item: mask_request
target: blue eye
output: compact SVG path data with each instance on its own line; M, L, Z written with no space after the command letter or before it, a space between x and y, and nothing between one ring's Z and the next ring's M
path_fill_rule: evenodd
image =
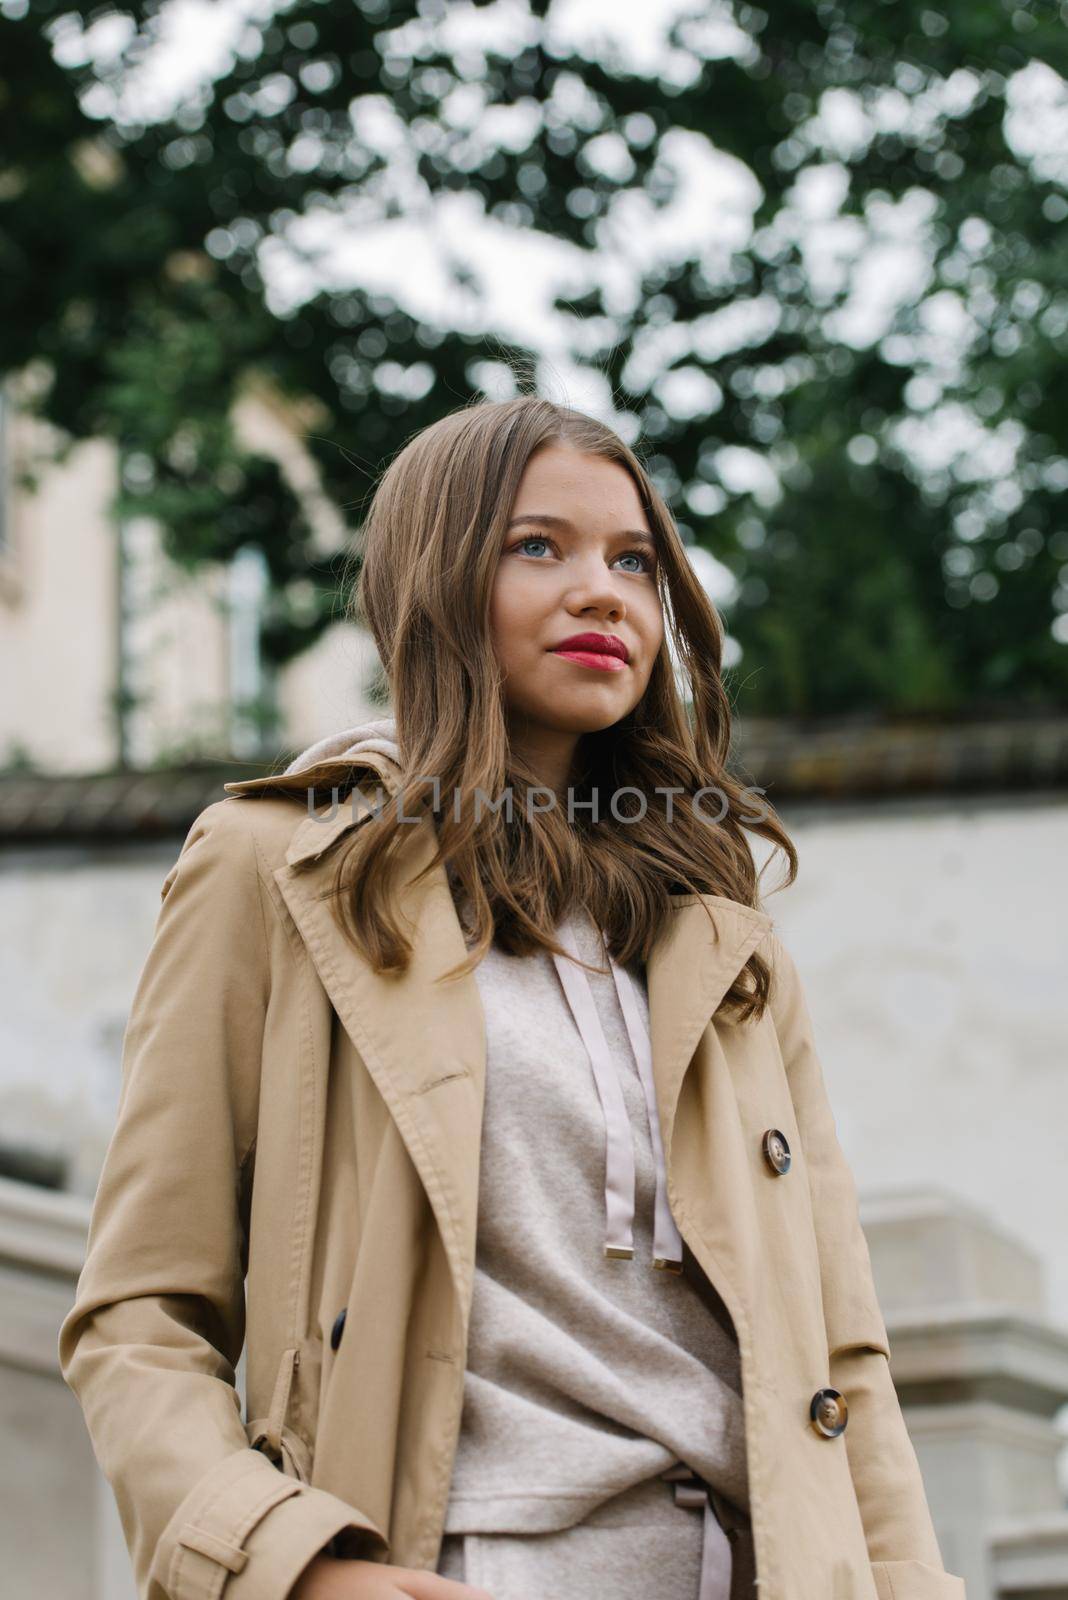
M635 558L644 565L637 571L652 575L656 569L655 559L642 549L636 549L623 552L616 560ZM534 545L540 545L549 549L554 547L553 541L547 537L531 535L520 539L511 549L517 551L525 551L527 546Z

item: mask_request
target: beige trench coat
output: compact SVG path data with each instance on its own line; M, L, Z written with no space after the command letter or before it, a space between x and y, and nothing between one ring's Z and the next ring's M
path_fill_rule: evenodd
M162 906L127 1024L120 1109L95 1200L86 1262L58 1340L62 1374L81 1403L97 1458L115 1493L141 1600L281 1600L319 1548L432 1570L437 1564L460 1416L474 1259L485 1048L482 1010L474 976L435 989L433 980L467 953L443 868L397 894L414 927L413 965L402 979L377 976L340 933L325 899L343 836L370 816L378 777L392 794L397 768L376 754L366 792L308 814L310 769L289 780L250 779L200 813L162 887ZM889 1353L850 1173L838 1145L797 970L765 914L719 896L681 896L647 966L653 1057L671 1207L682 1236L732 1314L741 1352L754 1540L761 1600L963 1600L963 1582L945 1573L889 1369ZM773 1006L760 1022L739 1026L715 1015L724 992L757 947L773 961ZM827 1385L845 1394L849 1424L839 1437L821 1437L810 1421L810 1399ZM777 1177L761 1152L767 1129L781 1129L794 1152L789 1172ZM432 824L413 824L412 876L434 852ZM243 1422L234 1371L246 1340L248 1420ZM336 1351L330 1336L342 1308L347 1312Z

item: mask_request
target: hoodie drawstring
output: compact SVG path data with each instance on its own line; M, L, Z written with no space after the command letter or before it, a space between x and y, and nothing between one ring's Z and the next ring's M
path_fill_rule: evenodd
M584 968L570 916L560 923L556 936L570 960L553 952L553 961L590 1060L605 1121L606 1137L605 1189L607 1226L604 1250L607 1258L633 1258L633 1220L635 1208L635 1173L632 1134L618 1070L608 1046ZM643 1022L630 975L614 960L600 931L601 947L609 962L626 1028L642 1083L656 1172L653 1267L682 1272L682 1240L668 1205L666 1169L658 1116L650 1034Z
M608 1046L577 945L573 921L569 916L556 928L557 939L568 955L551 954L565 994L590 1059L606 1124L606 1257L633 1258L634 1166L632 1135L618 1069ZM652 1066L651 1038L640 1013L633 979L612 957L602 931L598 929L602 950L607 956L643 1088L656 1170L656 1189L653 1266L682 1272L682 1240L670 1210L666 1189L666 1173ZM733 1549L720 1514L724 1504L706 1482L681 1461L660 1476L674 1482L675 1502L703 1512L702 1548L697 1600L730 1600L733 1572Z
M729 1600L733 1586L734 1550L732 1541L741 1525L737 1517L728 1515L728 1506L709 1484L681 1461L661 1474L660 1478L674 1483L675 1504L703 1511L702 1549L697 1600Z
M631 1128L620 1082L584 970L553 952L553 959L566 997L589 1056L605 1122L606 1138L605 1180L606 1232L604 1250L605 1257L623 1259L633 1258L633 1220L635 1208L635 1170ZM557 938L571 956L581 960L570 921L557 929Z

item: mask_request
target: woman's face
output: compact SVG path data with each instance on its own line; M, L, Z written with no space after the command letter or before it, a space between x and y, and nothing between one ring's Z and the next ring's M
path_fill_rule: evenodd
M491 639L504 676L503 693L512 742L541 767L543 781L559 786L565 781L579 736L612 726L634 708L645 691L663 636L663 613L658 591L656 546L635 485L620 465L555 442L538 450L528 462L517 491L501 551L491 601ZM593 634L593 647L560 648L577 634ZM619 654L608 654L596 645L614 645Z

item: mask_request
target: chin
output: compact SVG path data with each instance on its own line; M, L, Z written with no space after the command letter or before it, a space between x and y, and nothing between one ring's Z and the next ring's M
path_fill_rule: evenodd
M569 711L563 711L557 706L542 713L527 711L522 713L529 724L563 734L573 735L600 732L613 726L627 716L631 708L625 707L607 709L579 708Z

